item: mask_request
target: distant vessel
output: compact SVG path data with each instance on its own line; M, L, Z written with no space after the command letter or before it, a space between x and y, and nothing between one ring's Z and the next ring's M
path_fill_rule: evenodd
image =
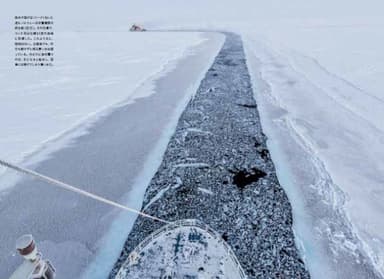
M137 32L141 32L146 31L146 29L138 25L134 24L133 24L130 29L130 31Z
M204 223L197 220L180 220L165 226L156 231L143 240L130 254L118 273L115 279L138 279L149 278L172 279L178 278L199 279L230 279L247 278L236 256L226 242L222 239L220 235Z

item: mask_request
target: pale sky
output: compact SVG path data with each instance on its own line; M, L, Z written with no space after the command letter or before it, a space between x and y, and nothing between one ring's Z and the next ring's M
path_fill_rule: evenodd
M13 15L54 15L57 28L70 29L86 29L91 28L100 29L112 29L126 25L136 21L147 22L173 22L177 23L186 20L199 23L210 22L242 21L247 22L264 19L305 18L328 18L337 19L349 17L357 18L384 17L384 0L378 0L245 0L230 1L226 0L139 0L135 1L129 0L38 0L2 0L0 6L0 30L4 31L13 25Z

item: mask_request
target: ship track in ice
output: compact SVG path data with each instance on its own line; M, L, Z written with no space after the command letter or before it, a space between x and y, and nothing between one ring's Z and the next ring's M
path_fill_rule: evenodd
M179 119L174 135L170 139L161 164L147 188L142 209L147 213L171 222L186 219L200 220L216 231L232 250L246 275L250 279L281 278L297 278L306 279L310 277L296 247L292 227L292 217L291 206L283 188L278 181L275 168L270 156L266 142L267 138L263 133L241 38L237 34L226 33L226 41L196 92ZM109 277L114 279L121 266L126 262L128 257L144 239L162 227L162 223L138 217L128 237L121 254ZM140 267L143 269L160 268L148 262ZM146 275L140 278L151 278Z

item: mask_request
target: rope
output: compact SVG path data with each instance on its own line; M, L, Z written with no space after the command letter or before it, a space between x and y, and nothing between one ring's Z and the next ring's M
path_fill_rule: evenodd
M52 185L57 186L66 190L82 195L95 200L115 207L127 211L132 212L147 218L167 224L171 224L172 222L167 221L163 219L156 217L123 205L113 201L94 194L78 188L74 186L68 184L52 178L31 170L21 167L0 159L0 165L13 170L20 173L25 174L34 178L37 178L38 180L46 182Z

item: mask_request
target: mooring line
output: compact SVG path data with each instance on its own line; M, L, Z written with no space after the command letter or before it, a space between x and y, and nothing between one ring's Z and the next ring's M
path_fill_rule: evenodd
M153 216L143 212L123 205L95 194L86 191L74 186L68 184L47 176L39 173L16 165L0 159L0 165L13 170L20 173L25 174L32 177L48 183L52 185L57 186L64 189L87 197L106 204L113 206L117 208L137 214L147 218L167 224L171 224L172 222Z

